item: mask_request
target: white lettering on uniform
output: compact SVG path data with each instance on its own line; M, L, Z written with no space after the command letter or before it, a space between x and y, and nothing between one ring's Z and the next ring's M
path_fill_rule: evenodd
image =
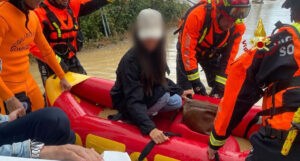
M282 57L288 55L293 55L295 50L295 48L294 44L291 43L291 44L284 46L283 46L279 49L280 53L280 57L281 55ZM278 45L280 45L282 43L286 43L292 40L292 36L288 36L284 39L282 39L280 40Z

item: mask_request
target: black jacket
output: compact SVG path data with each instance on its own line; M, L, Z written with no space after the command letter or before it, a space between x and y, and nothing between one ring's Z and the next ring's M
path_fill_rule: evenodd
M156 103L159 98L163 96L166 92L170 92L172 94L170 95L177 94L181 95L184 92L174 84L171 80L167 79L168 85L167 87L159 85L155 85L153 88L153 96L150 97L145 95L142 82L141 84L141 68L136 55L135 49L132 48L127 52L121 60L118 67L116 74L117 74L117 79L114 86L111 91L111 95L113 102L114 108L119 110L123 117L130 120L139 127L141 131L144 135L148 134L156 127L154 123L147 114L147 110Z

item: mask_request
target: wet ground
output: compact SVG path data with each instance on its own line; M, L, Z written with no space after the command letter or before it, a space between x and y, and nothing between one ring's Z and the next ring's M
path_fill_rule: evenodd
M111 80L115 80L115 71L117 67L119 61L125 53L131 46L131 42L129 38L128 40L127 40L98 49L99 48L91 49L86 49L79 53L78 56L82 64L90 76L94 76L104 78ZM250 38L252 38L258 22L259 18L262 18L264 23L267 34L271 34L274 28L274 24L279 20L285 23L290 23L289 11L285 9L281 9L281 6L284 0L265 0L264 4L253 4L252 9L249 17L245 21L247 28L247 30L242 40L250 41ZM176 81L176 50L177 36L171 35L174 29L170 29L168 36L168 45L167 49L168 55L168 63L171 70L170 78ZM31 68L31 72L34 77L37 81L42 90L43 89L36 63L32 63ZM250 148L249 143L241 139L241 147L243 151ZM205 77L203 72L201 72L201 78L205 83ZM242 46L239 55L243 53ZM251 44L248 44L249 49ZM261 102L257 103L261 105Z

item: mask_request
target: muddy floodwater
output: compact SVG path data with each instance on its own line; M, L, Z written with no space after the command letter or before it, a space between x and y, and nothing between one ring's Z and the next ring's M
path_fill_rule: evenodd
M102 48L86 49L82 51L78 54L79 59L89 75L103 78L111 80L116 80L115 71L120 60L126 51L131 47L131 43L130 39L128 39L123 41L116 44L109 45ZM247 30L243 38L248 43L253 36L255 29L256 29L259 18L262 18L265 26L266 32L271 35L275 23L280 20L284 23L290 23L290 12L285 9L281 9L281 6L284 0L265 0L265 4L253 4L252 9L249 17L245 21L247 28ZM169 30L168 37L168 44L167 48L168 56L168 64L171 70L170 78L175 81L176 79L176 50L177 36L172 35L172 33L175 28ZM37 81L42 90L43 90L39 72L36 63L32 63L30 69L32 74ZM241 150L247 150L251 148L251 146L248 141L238 138L241 145ZM201 72L201 80L206 83L204 74L205 73ZM239 55L243 53L242 46L241 44L241 49ZM250 44L248 44L248 48L250 48ZM257 103L261 105L261 102Z

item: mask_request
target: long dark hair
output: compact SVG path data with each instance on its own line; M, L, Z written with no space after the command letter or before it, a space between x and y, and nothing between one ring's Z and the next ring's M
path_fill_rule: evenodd
M27 30L31 33L30 29L28 27L29 19L28 15L29 13L29 9L30 9L24 1L25 0L9 0L10 3L13 4L13 5L24 13L26 17L25 26Z
M137 52L137 55L138 61L141 67L141 81L143 85L144 91L147 96L152 96L153 94L153 88L155 85L159 85L166 86L166 78L167 60L166 62L165 40L166 38L164 37L161 39L157 47L154 51L150 53L146 50L141 41L138 37L136 32L134 32L134 45Z

